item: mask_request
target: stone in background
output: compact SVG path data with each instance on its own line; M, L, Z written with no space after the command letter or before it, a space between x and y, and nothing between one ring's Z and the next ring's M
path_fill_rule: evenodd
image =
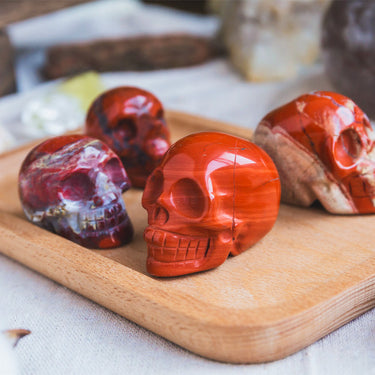
M236 68L249 81L263 81L278 80L296 76L301 66L315 63L319 53L321 19L330 0L221 0L211 0L211 9L216 10L222 20L221 37L229 52L232 63Z

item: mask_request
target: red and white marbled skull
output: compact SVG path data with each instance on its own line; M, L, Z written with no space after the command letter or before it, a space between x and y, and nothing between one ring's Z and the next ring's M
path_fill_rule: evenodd
M352 100L342 95L331 92L316 91L299 97L267 114L259 124L254 135L254 142L264 149L272 158L279 171L282 188L282 201L304 206L309 206L317 199L329 212L343 214L368 213L375 213L375 163L374 144L375 134L366 115L362 111Z
M209 132L193 134L181 139L171 146L160 165L147 180L142 202L148 213L148 227L145 231L145 239L148 245L147 271L155 276L174 276L201 271L217 267L225 261L229 254L238 255L260 240L272 227L278 214L280 195L280 184L277 171L270 157L256 145L243 139L220 133Z
M97 248L107 248L121 245L130 241L133 234L133 229L125 208L121 193L129 189L130 183L125 171L117 155L106 145L100 141L86 136L73 135L52 138L35 147L27 156L22 165L19 176L19 191L22 205L27 218L34 223L86 247Z
M87 135L100 139L117 153L124 165L133 186L143 188L150 173L159 165L162 158L170 145L169 132L164 117L164 112L161 102L151 93L135 87L117 87L102 94L92 104L87 115L85 131Z

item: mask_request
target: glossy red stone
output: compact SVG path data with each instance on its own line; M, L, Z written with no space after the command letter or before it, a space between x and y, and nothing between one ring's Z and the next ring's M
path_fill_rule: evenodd
M36 147L28 154L21 167L19 175L19 192L22 205L27 218L33 223L71 240L85 247L101 249L115 247L130 242L133 235L133 228L126 211L121 194L130 188L130 182L119 158L109 147L99 140L80 135L53 137Z
M282 201L307 206L318 200L329 212L342 214L375 213L375 168L374 145L375 134L366 115L352 100L342 95L331 92L318 91L303 95L266 115L257 128L253 140L270 154L279 170L282 187Z
M161 103L154 95L144 90L133 87L119 87L108 91L98 97L91 106L87 115L85 130L87 135L100 139L116 152L121 159L133 186L143 188L150 173L159 165L162 158L170 145L169 132L164 117L164 111Z
M238 255L253 245L269 232L277 218L280 198L280 184L277 171L270 157L256 145L243 139L221 133L206 132L190 135L176 142L166 154L161 164L148 179L143 196L142 203L148 214L148 225L144 234L148 247L147 269L150 274L158 276L176 276L210 269L218 266L226 260L229 254Z

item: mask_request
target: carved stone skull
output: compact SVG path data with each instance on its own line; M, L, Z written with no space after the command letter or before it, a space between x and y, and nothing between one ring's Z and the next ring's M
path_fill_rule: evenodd
M132 225L127 214L121 193L129 189L130 183L122 164L116 154L100 141L86 136L74 135L51 138L35 147L27 156L22 165L19 176L19 191L22 205L27 218L32 222L36 224L86 247L97 248L108 248L118 246L128 242L132 239L133 231Z
M282 201L303 206L309 206L315 201L319 201L328 212L340 214L375 213L375 166L374 143L375 135L367 117L353 101L342 95L331 92L316 91L299 97L291 102L267 114L259 124L254 135L254 142L264 149L272 158L279 171L282 188Z
M164 119L164 113L162 105L156 97L147 91L132 87L118 87L104 93L95 100L89 109L86 121L86 134L99 139L106 143L110 148L116 152L121 159L133 186L143 188L149 175L160 163L161 159L170 145L169 132Z
M238 255L260 240L272 227L278 214L280 195L280 185L277 171L270 157L256 145L243 139L221 133L208 132L194 134L178 140L166 154L161 164L148 179L144 193L142 202L148 213L148 226L144 234L148 247L147 271L155 276L176 276L210 269L218 266L224 262L229 254Z

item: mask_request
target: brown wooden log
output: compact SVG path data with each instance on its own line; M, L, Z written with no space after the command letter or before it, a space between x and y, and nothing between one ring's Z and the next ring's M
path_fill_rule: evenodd
M132 70L139 71L174 68L194 65L202 63L220 54L220 50L213 39L197 36L182 34L174 35L150 36L144 36L106 40L56 46L51 47L47 52L47 58L43 71L46 78L53 79L90 70L94 70L99 72Z
M10 43L9 38L5 30L0 28L0 96L1 96L15 92L16 88L15 78L13 64L13 49Z
M22 0L0 0L0 27L3 27L9 24L29 18L37 16L62 9L70 6L75 5L82 3L92 1L90 0Z

